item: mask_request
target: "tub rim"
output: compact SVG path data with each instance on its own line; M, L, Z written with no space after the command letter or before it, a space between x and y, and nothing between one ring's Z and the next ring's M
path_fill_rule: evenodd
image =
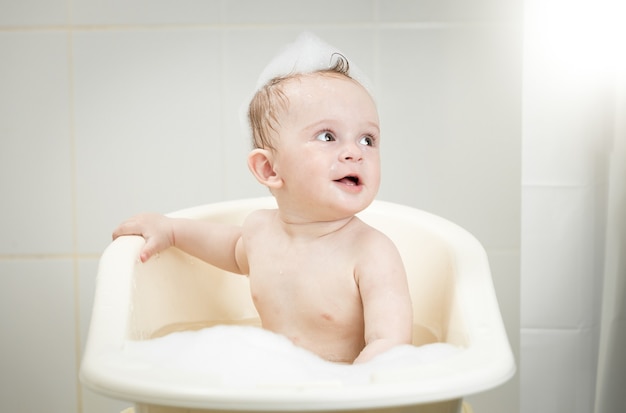
M342 386L335 383L318 383L307 386L279 386L259 389L219 387L217 378L208 376L201 378L179 372L155 369L124 357L122 351L127 332L128 308L132 286L132 272L140 250L144 244L143 238L135 236L121 237L112 242L103 252L98 270L97 286L88 338L79 374L81 382L93 391L114 398L140 403L202 409L244 410L265 411L350 409L388 407L437 402L461 398L490 389L506 382L515 374L516 368L496 298L486 253L479 241L465 229L440 216L408 206L377 200L367 209L368 212L407 216L419 220L420 224L441 236L453 247L455 264L460 271L454 286L469 336L468 344L460 354L431 364L395 369L378 370L372 377L373 383L366 386ZM197 218L235 207L245 209L273 207L275 202L272 196L206 204L173 212L168 216ZM99 325L99 330L91 329L91 325Z

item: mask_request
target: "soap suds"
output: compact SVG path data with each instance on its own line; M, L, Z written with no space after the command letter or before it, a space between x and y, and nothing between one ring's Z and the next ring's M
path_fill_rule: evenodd
M462 350L449 344L437 343L417 347L409 345L399 346L375 358L367 363L357 365L339 364L326 361L315 354L295 345L285 337L256 327L222 325L195 331L177 332L156 339L141 341L128 341L123 350L126 356L152 365L196 374L207 373L221 377L221 386L240 387L330 385L352 385L367 384L372 373L384 369L391 369L434 362L451 356Z

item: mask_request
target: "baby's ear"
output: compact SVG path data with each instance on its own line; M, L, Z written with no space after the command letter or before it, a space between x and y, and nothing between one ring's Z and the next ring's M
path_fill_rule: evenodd
M262 185L267 186L270 190L279 188L282 186L283 182L274 169L273 164L273 158L272 154L269 150L256 148L256 149L252 150L248 156L248 166L250 170L255 177Z

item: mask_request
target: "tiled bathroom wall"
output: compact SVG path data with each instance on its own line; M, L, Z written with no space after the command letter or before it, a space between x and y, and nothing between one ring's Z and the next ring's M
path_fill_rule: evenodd
M601 9L595 2L579 2L573 7L565 1L526 0L525 4L523 128L521 312L521 412L601 413L606 410L594 410L606 255L606 222L610 162L618 118L624 119L624 112L616 113L616 75L624 76L625 71L613 72L615 65L605 58L622 57L623 37L615 39L598 35L604 31L609 34L610 20L596 13ZM615 21L623 27L623 14ZM611 53L603 56L602 48Z
M203 203L268 194L251 177L244 162L249 145L240 135L239 108L254 87L257 75L274 53L303 30L310 30L338 47L372 79L383 127L383 180L379 198L432 211L466 227L480 239L488 250L500 304L515 353L519 350L519 297L521 102L521 1L517 0L413 0L275 1L231 0L106 0L27 0L16 2L0 0L0 295L2 346L0 357L0 411L88 413L117 412L129 404L93 394L78 383L77 374L89 322L98 257L109 242L112 229L122 219L143 210L166 212ZM504 386L469 399L477 412L517 412L519 404L518 376Z

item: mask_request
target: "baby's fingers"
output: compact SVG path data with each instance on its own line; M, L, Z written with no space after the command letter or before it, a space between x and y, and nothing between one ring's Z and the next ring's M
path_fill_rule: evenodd
M112 235L113 240L121 236L130 235L138 235L143 236L141 228L136 219L130 219L120 224L113 232Z
M157 253L164 249L162 245L153 237L151 238L147 238L144 246L139 256L141 262L144 263Z
M166 217L160 214L150 213L143 213L129 219L120 224L113 232L112 236L114 240L120 236L131 235L135 235L142 236L146 242L140 254L140 260L144 262L157 253L173 245L173 229L171 221Z

